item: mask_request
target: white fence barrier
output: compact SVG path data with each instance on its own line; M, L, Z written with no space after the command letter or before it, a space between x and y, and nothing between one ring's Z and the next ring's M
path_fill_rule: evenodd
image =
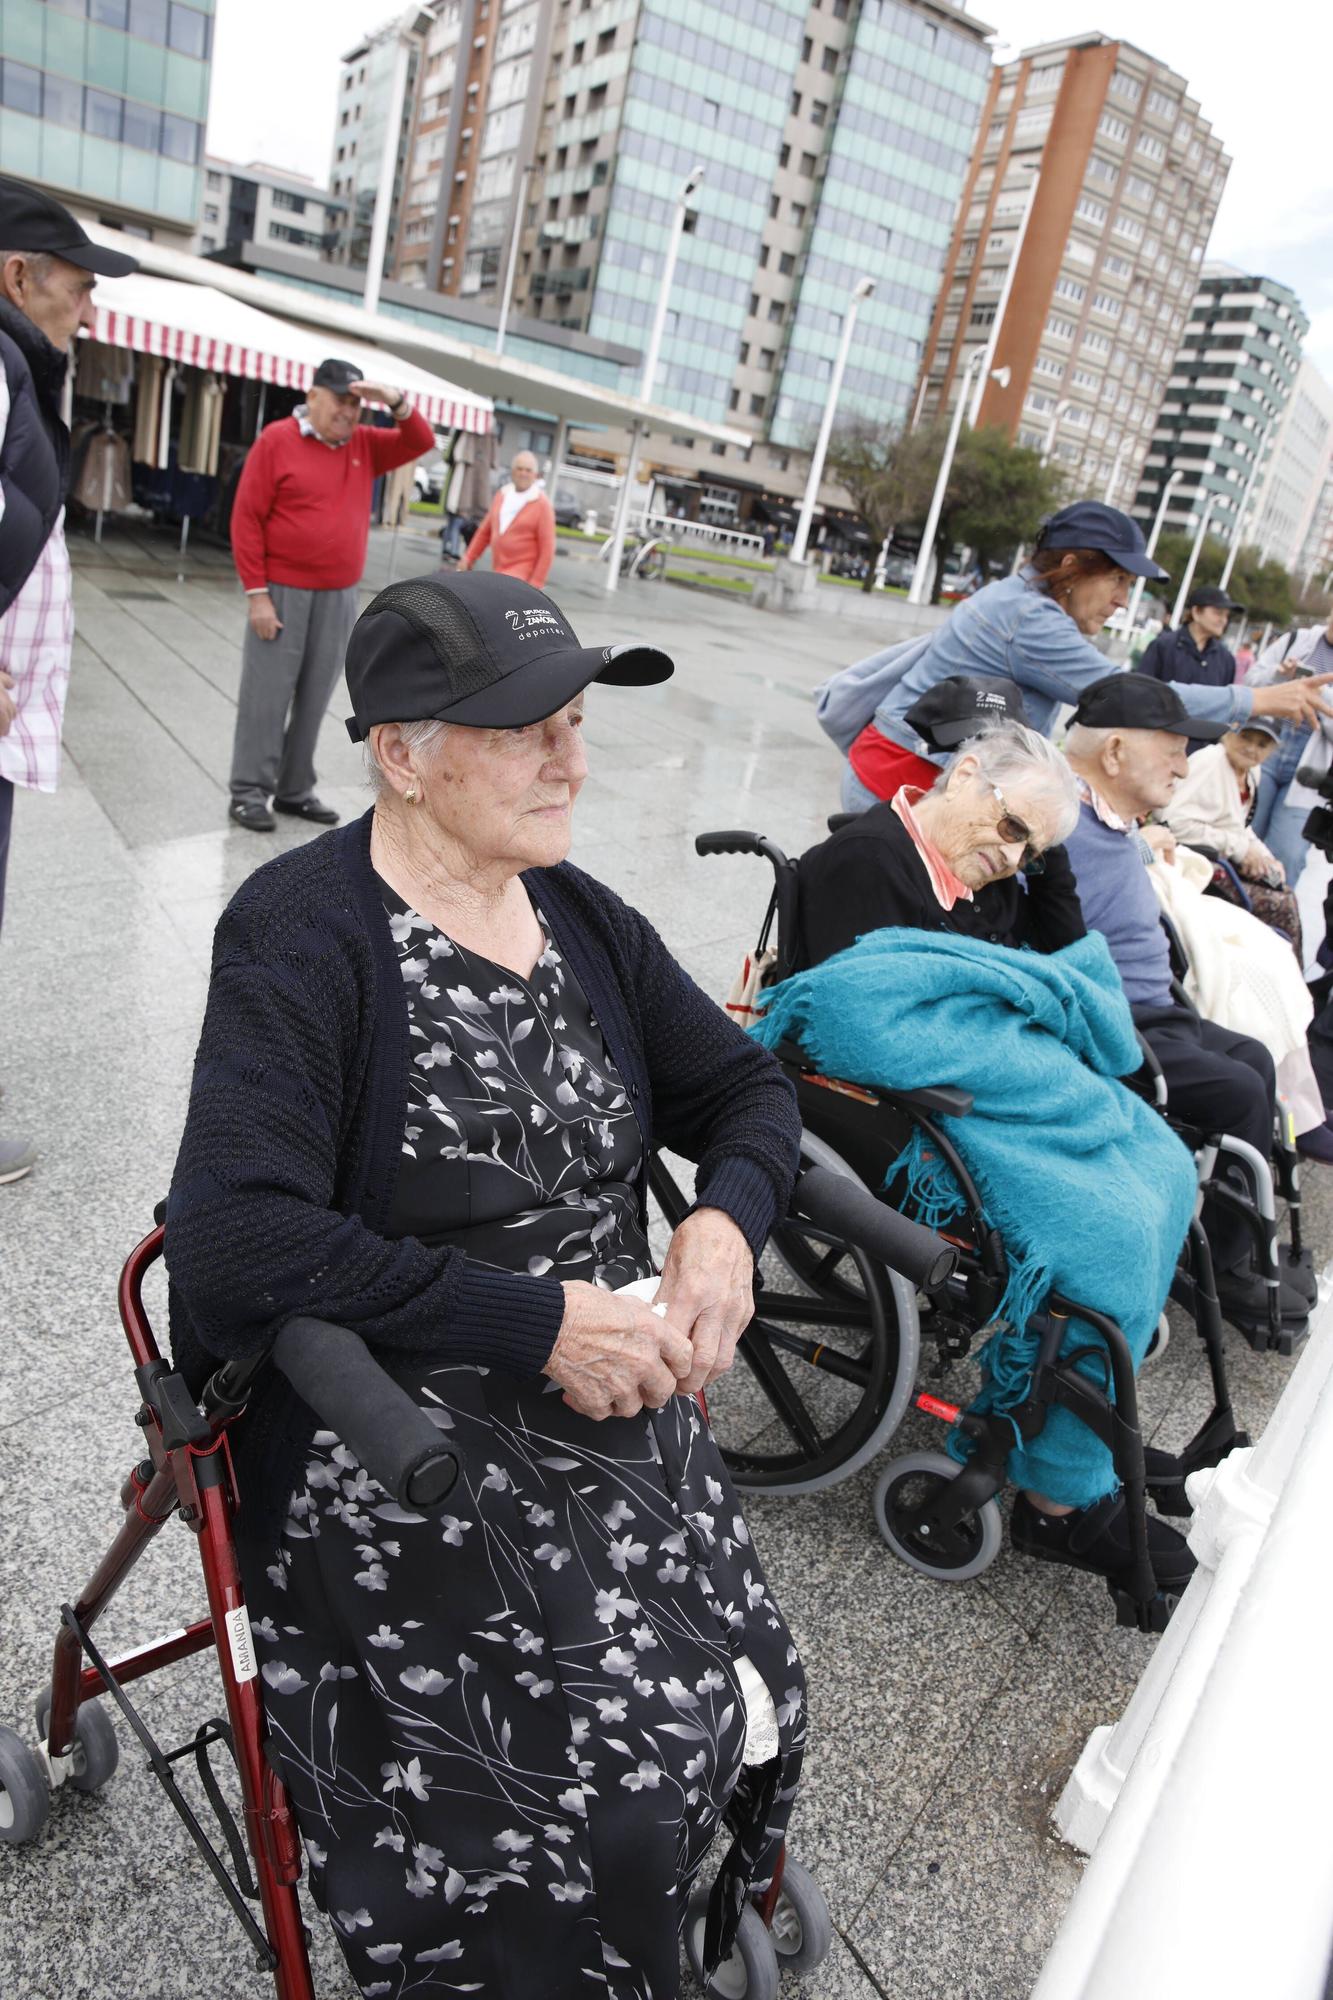
M1333 1944L1333 1560L1328 1543L1333 1492L1333 1306L1328 1267L1309 1340L1260 1443L1189 1481L1196 1509L1189 1539L1200 1565L1118 1725L1094 1731L1055 1811L1064 1837L1092 1855L1031 2000L1309 2000L1327 2000Z

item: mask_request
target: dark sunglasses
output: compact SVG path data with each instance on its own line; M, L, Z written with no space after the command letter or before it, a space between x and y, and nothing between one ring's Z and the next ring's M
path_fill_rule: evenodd
M991 784L989 789L1002 808L996 827L996 832L1005 844L1022 844L1023 850L1019 866L1024 874L1041 874L1044 870L1044 861L1034 842L1030 827L1019 817L1011 812L999 788Z

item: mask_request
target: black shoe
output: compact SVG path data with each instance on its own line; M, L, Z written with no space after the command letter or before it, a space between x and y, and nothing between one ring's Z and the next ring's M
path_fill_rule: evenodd
M1154 1447L1145 1447L1145 1480L1148 1492L1159 1512L1179 1517L1191 1514L1193 1510L1184 1488L1185 1470L1178 1455Z
M1262 1277L1249 1266L1238 1271L1218 1273L1216 1287L1222 1315L1231 1324L1244 1333L1268 1328L1268 1288ZM1309 1317L1310 1303L1301 1291L1284 1280L1279 1280L1279 1297L1282 1326L1290 1331L1303 1326Z
M276 829L276 821L271 811L261 802L233 800L229 808L229 815L231 819L248 830L256 832L270 832Z
M1039 1512L1022 1492L1015 1497L1010 1524L1010 1538L1014 1548L1039 1560L1075 1567L1107 1578L1124 1589L1129 1585L1131 1560L1128 1513L1122 1489L1091 1506L1059 1517ZM1197 1564L1182 1535L1150 1513L1147 1517L1148 1551L1159 1590L1179 1597Z
M292 803L274 799L275 812L304 819L311 822L331 826L340 822L340 813L312 797L303 801Z
M1324 1123L1298 1135L1295 1141L1295 1150L1302 1160L1333 1166L1333 1120L1326 1119Z

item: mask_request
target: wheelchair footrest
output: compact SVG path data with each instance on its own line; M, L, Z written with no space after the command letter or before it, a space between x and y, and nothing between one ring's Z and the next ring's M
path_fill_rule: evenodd
M1145 1603L1139 1600L1108 1577L1107 1587L1115 1607L1117 1627L1137 1629L1146 1634L1159 1634L1164 1631L1179 1601L1178 1597L1160 1592Z

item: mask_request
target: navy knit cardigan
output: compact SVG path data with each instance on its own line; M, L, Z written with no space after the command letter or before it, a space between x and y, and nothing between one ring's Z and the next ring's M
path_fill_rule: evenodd
M371 814L270 862L249 878L224 912L215 935L210 987L185 1126L167 1205L166 1251L174 1357L196 1393L217 1361L266 1348L286 1321L301 1314L349 1325L388 1360L425 1355L529 1377L547 1362L563 1315L563 1289L556 1280L490 1269L457 1251L381 1234L393 1197L408 1102L409 1039L406 997L370 856ZM696 1202L732 1215L757 1255L792 1192L800 1129L793 1091L769 1054L744 1035L680 968L645 918L577 868L567 864L523 877L590 1003L630 1095L643 1137L645 1158L659 1144L698 1161ZM264 1376L233 1442L242 1497L241 1532L251 1540L275 1531L316 1419L277 1373Z

